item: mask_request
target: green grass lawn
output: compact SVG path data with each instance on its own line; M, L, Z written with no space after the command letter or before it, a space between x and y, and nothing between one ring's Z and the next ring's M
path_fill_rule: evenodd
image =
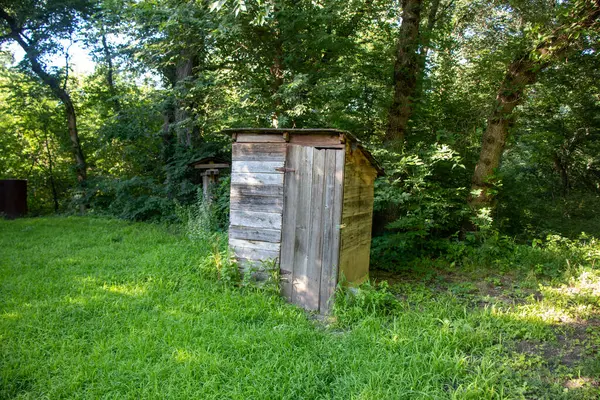
M384 399L599 398L600 349L600 274L593 267L582 269L563 285L541 287L538 294L514 300L515 286L498 293L484 288L503 284L492 280L479 286L468 282L454 282L445 286L412 279L394 284L389 291L400 300L384 312L376 305L384 303L376 290L364 302L366 309L343 308L336 319L324 322L262 291L232 287L202 276L200 265L213 252L214 244L188 240L164 227L101 219L71 217L0 221L0 399L76 398L321 399Z

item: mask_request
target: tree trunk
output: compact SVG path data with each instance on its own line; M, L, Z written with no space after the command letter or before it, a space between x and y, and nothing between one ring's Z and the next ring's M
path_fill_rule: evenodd
M173 104L170 102L168 103L163 111L163 123L161 131L161 154L162 164L165 166L171 162L173 155L173 137L172 126L175 121L175 112Z
M483 135L482 144L480 155L472 180L471 193L469 200L469 205L474 208L479 208L491 205L493 197L493 177L496 169L498 168L510 127L513 121L512 114L515 107L522 101L525 88L535 81L536 74L534 70L535 64L527 55L511 63L500 87L492 114L488 119L487 127Z
M384 140L398 148L402 147L405 137L409 120L412 113L412 104L417 82L417 72L419 60L418 52L419 42L419 28L421 16L421 0L402 0L402 19L397 46L393 80L394 90L393 101L388 114L388 122Z
M187 148L191 148L193 144L193 124L191 120L193 117L187 108L185 103L186 102L180 99L175 109L174 116L176 126L177 142L178 144ZM194 76L194 69L198 66L197 59L195 56L186 51L181 54L182 58L176 68L176 82L180 85L185 85L185 81Z
M87 179L87 167L79 138L77 126L75 109L69 93L60 84L57 78L46 73L38 59L38 52L26 41L21 28L17 23L15 19L8 14L4 9L0 8L0 17L8 23L11 30L10 35L21 47L30 63L33 70L38 76L64 104L67 117L68 128L72 150L76 165L76 171L78 182L83 186Z
M511 63L504 78L496 98L496 103L492 114L488 119L488 123L482 139L482 146L479 159L472 178L471 193L468 200L469 205L475 209L491 206L494 196L492 189L494 173L499 166L501 158L512 121L512 113L515 107L521 102L526 87L535 81L537 73L548 66L551 61L565 56L569 49L579 36L580 32L596 23L600 15L600 0L587 1L587 6L579 10L579 19L558 27L546 39L542 41L531 51Z
M562 193L563 197L567 197L570 189L570 184L568 172L568 168L566 164L562 159L560 153L556 152L553 158L555 169L558 171L561 178L562 186Z
M422 96L423 90L423 81L425 74L425 69L428 55L430 48L431 36L435 26L438 16L437 16L440 4L440 0L432 0L430 6L425 30L420 33L420 46L421 44L416 72L417 80L417 85L415 91L415 98L419 100Z

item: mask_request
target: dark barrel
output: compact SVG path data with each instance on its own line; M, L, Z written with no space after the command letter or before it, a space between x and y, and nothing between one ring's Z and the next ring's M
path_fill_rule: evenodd
M0 214L7 218L11 219L23 216L27 214L27 180L0 180Z

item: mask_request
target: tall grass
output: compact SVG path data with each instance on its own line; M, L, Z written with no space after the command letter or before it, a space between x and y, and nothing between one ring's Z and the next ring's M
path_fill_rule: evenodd
M473 307L450 292L442 293L421 284L406 284L386 289L393 297L347 299L336 320L321 322L269 292L232 286L213 279L202 267L215 252L210 240L190 240L159 226L110 220L72 217L0 221L0 398L75 398L322 399L487 399L592 397L591 389L565 391L561 381L532 376L532 361L512 355L513 343L523 337L544 341L554 337L551 324L522 310L523 314L493 307Z

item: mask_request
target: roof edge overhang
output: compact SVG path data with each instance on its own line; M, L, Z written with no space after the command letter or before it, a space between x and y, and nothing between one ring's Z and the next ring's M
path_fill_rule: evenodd
M299 128L292 128L288 129L278 128L229 128L220 131L220 133L229 135L238 134L282 134L287 133L296 135L297 134L305 135L318 134L336 134L345 137L346 140L356 145L364 154L376 171L378 176L384 176L385 172L379 163L374 157L369 150L365 148L361 141L349 132L342 130L330 128L307 128L303 129Z

